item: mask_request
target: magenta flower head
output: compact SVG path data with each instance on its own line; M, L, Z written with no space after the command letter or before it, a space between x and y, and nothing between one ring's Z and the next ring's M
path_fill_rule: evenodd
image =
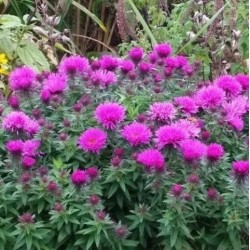
M183 190L183 186L179 184L173 184L171 187L171 191L172 195L176 197L180 197L180 195L181 195Z
M137 63L142 59L144 52L143 48L139 47L136 47L132 48L129 52L129 56L132 60L133 62Z
M118 147L113 150L115 151L113 151L115 156L123 156L125 152L125 150L123 148L119 147Z
M8 102L9 106L13 108L14 109L19 109L20 105L20 101L19 97L15 96L16 95L11 95L8 100Z
M9 153L14 156L17 156L18 157L22 155L23 151L23 141L21 140L9 140L6 144L6 148Z
M23 155L26 156L30 156L35 157L39 154L38 153L37 151L41 144L41 141L39 140L25 140L27 141L23 142Z
M114 129L115 129L117 125L125 119L125 108L121 105L119 103L111 102L106 102L108 103L103 103L98 106L95 111L94 115L99 124L101 124L104 128L113 130Z
M166 67L173 70L174 69L178 67L177 61L176 58L172 57L169 57L165 58L164 62Z
M119 167L121 165L122 159L118 156L114 156L116 157L111 158L111 165L115 167Z
M122 62L121 60L120 67L121 71L125 74L126 74L131 71L134 70L135 66L133 62L129 60L123 60Z
M49 102L51 98L51 94L49 90L45 89L43 89L40 94L40 97L43 103L45 103L45 104Z
M143 74L149 73L152 69L152 64L145 62L141 62L139 65L139 71Z
M97 167L93 166L91 167L90 167L86 169L86 173L90 178L91 181L96 180L99 176L99 171Z
M174 147L178 146L181 141L186 139L190 136L189 135L186 130L176 125L167 125L159 128L156 132L156 140L155 138L156 143L159 148L162 148L166 146L174 146Z
M229 96L235 96L239 95L242 89L241 85L233 76L227 75L223 75L216 79L214 83L220 88L224 90Z
M15 111L14 111L10 113L4 118L3 119L2 125L4 130L8 132L17 133L21 133L25 131L27 122L29 119L29 117L24 113L20 111L21 112Z
M87 171L81 170L75 170L71 175L71 180L73 184L77 187L78 187L86 185L89 181L89 177L87 173L85 172Z
M94 153L100 153L100 151L104 148L105 148L107 140L107 134L102 130L98 128L92 128L88 129L81 134L78 140L78 144L81 149L87 152Z
M236 80L240 83L243 90L248 90L249 88L249 76L247 75L241 74L237 74L235 77Z
M59 94L63 93L66 90L67 86L67 81L66 76L58 73L51 73L46 80L45 83L44 89L49 91L51 95L55 94Z
M177 68L181 68L188 64L189 64L187 57L186 57L182 55L179 55L175 57L175 61L176 65Z
M201 159L206 153L206 146L201 142L197 140L188 139L183 141L182 141L180 145L180 150L185 160L185 161L190 162L196 161Z
M73 56L66 57L60 62L59 67L58 69L60 73L68 75L81 75L89 70L89 63L87 58L83 57L76 55L78 56L73 55Z
M201 132L201 139L205 141L206 141L211 137L211 133L209 131L205 130Z
M126 238L128 234L128 230L126 226L117 226L115 229L115 233L118 237L122 239Z
M218 198L218 191L214 188L209 188L207 191L207 196L209 200L214 201Z
M213 143L207 146L207 156L206 154L207 159L211 162L215 162L220 160L223 156L224 154L224 150L222 145L215 143Z
M225 92L220 88L216 86L210 85L211 86L201 88L197 93L196 98L198 105L205 109L214 109L221 105L225 99Z
M116 84L117 80L117 79L116 75L113 72L105 70L96 70L91 72L90 77L91 81L94 86L108 87L108 86Z
M236 161L232 163L232 170L235 177L239 182L243 181L248 177L249 173L249 162L245 160L240 160L242 161Z
M122 137L131 145L134 146L138 146L144 144L148 144L152 135L152 134L149 128L145 125L141 123L135 122L125 126L121 132Z
M23 168L29 170L27 169L31 169L36 163L36 160L33 158L28 156L24 156L22 159L22 164Z
M105 56L102 56L100 60L99 59L101 66L101 68L105 70L112 71L113 71L119 66L119 62L118 58L108 55L103 55Z
M159 151L155 149L146 149L137 155L136 159L138 163L142 164L145 168L146 171L156 171L163 172L165 169L165 163L163 154ZM160 170L162 171L159 171Z
M188 176L187 181L191 184L195 184L193 185L199 184L200 180L198 175L194 174L192 174Z
M22 66L17 68L10 73L9 80L11 90L16 91L20 91L27 92L32 91L35 85L36 75L35 71L30 68L26 66Z
M58 186L56 182L52 181L50 181L47 185L47 190L52 193L57 193L59 187Z
M148 56L150 63L155 64L158 59L158 55L154 52L151 52Z
M100 201L101 200L99 196L95 195L91 195L89 198L89 202L92 206L96 206Z
M184 113L189 114L195 114L198 110L198 108L196 104L194 99L188 96L183 96L175 98L175 103Z
M30 120L29 116L26 122L25 130L26 134L30 136L34 136L36 134L40 131L40 126L38 122L38 121L31 119Z
M174 107L172 103L168 102L155 102L157 103L153 103L149 108L149 112L148 113L150 118L155 121L166 122L168 122L174 118L176 113L176 109Z
M153 49L154 53L155 51L159 57L164 58L169 56L172 52L172 48L170 44L166 43L162 43L160 44L156 44Z
M22 224L30 224L34 223L34 220L35 216L30 213L25 213L20 216L19 217L19 222Z

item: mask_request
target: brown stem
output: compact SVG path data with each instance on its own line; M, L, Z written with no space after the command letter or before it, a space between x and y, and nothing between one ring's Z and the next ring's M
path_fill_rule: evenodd
M81 20L80 22L81 15L80 10L81 9L77 8L76 17L76 33L79 34L80 34L80 26ZM76 37L76 45L79 47L80 46L79 37ZM78 0L79 5L81 1L82 0Z
M102 3L101 12L101 20L104 24L105 12L105 3ZM102 39L103 34L101 29L99 29L98 32L98 40L101 41ZM98 44L97 47L97 52L100 52L101 50L101 46L102 48L101 44Z
M112 25L111 30L110 30L108 39L106 43L109 47L114 31L116 26L117 21L117 17L115 17L115 19Z
M94 41L99 44L100 44L105 47L109 49L112 53L116 54L116 51L104 43L96 39L90 37L77 34L72 34L72 36L77 36L82 38L87 39Z
M106 25L107 29L107 31L104 35L104 37L103 41L106 45L109 38L110 30L111 32L110 27L112 19L112 15L109 15L108 18ZM104 49L103 47L104 51L106 51L105 47Z

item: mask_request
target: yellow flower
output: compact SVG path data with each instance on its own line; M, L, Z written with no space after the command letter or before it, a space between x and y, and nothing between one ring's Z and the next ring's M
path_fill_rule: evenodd
M9 71L7 69L9 68L5 67L2 67L1 65L0 70L0 75L7 75L5 76L9 75Z
M8 60L6 56L6 54L2 53L0 55L0 64L7 64Z

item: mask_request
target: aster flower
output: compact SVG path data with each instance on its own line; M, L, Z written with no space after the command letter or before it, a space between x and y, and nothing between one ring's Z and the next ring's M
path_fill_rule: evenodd
M249 76L247 75L241 74L237 74L235 77L236 80L240 83L243 90L248 90L249 88Z
M117 80L117 78L115 74L113 72L105 70L95 70L97 71L92 71L90 75L90 78L93 85L97 86L101 85L99 86L105 87L116 84Z
M155 149L147 149L138 154L136 159L138 163L142 164L145 168L146 172L147 171L163 170L160 172L163 172L165 168L165 163L163 154L159 151Z
M180 150L184 158L187 162L191 162L199 160L201 160L202 157L205 156L206 152L206 145L205 145L201 142L197 140L188 139L183 141L180 144Z
M245 96L239 96L235 98L232 101L223 103L222 108L223 106L224 112L224 113L228 115L241 117L242 116L248 111L249 107L249 102L247 97Z
M23 224L30 224L34 223L34 221L35 215L33 215L29 213L25 213L20 216L19 217L19 222Z
M122 62L121 60L120 67L121 71L125 74L126 74L131 71L134 70L135 66L133 62L129 60L123 60Z
M172 124L183 129L188 133L188 137L191 138L199 137L197 136L199 135L201 130L199 126L198 120L195 118L191 118L191 117L187 119L181 119L177 121L174 123Z
M159 57L164 58L168 56L172 53L172 48L170 44L166 43L162 43L160 44L156 44L153 49L153 51L157 53Z
M134 146L138 146L142 144L148 144L152 135L152 134L149 128L145 125L141 123L135 122L125 126L122 131L121 134L124 139L127 140L130 145Z
M4 130L8 132L17 133L24 132L26 128L27 121L29 120L29 117L24 113L20 111L14 111L10 113L4 118L3 117L3 121L2 125Z
M167 102L155 102L157 103L153 103L149 108L149 112L148 112L151 119L157 121L164 122L168 122L168 121L173 119L176 113L176 110L172 104L173 103Z
M45 81L45 85L43 90L47 90L51 93L49 94L59 94L63 93L66 89L67 87L66 76L58 73L51 73Z
M38 133L40 129L40 125L39 125L38 121L28 118L26 121L25 130L25 131L28 135L32 136Z
M107 135L103 130L96 128L91 128L89 129L88 129L81 134L78 140L78 144L81 149L87 152L94 153L100 153L100 152L106 145L107 139Z
M71 175L71 180L74 185L78 187L81 186L86 185L89 181L89 177L86 172L87 171L81 170L75 170Z
M178 146L181 141L187 139L189 136L188 132L183 128L180 127L176 125L167 125L159 128L156 132L156 137L155 141L158 147L161 148L165 147L166 146L174 146L174 147Z
M41 141L39 140L27 140L23 142L23 146L22 155L25 156L29 156L34 157L38 155L38 152L37 151L41 144Z
M225 92L217 86L212 85L210 86L201 88L197 93L195 99L196 97L197 104L201 107L205 109L212 109L216 108L222 104L225 99Z
M207 151L206 155L207 159L211 162L215 162L218 161L222 158L224 154L224 150L222 145L215 143L213 143L207 146Z
M43 89L40 94L40 97L43 103L48 103L49 102L51 98L51 94L49 90L45 89Z
M121 105L118 103L112 102L108 102L106 103L100 104L96 109L94 114L96 119L100 124L107 129L111 129L111 130L115 129L117 125L125 119L125 108Z
M165 66L171 69L173 69L177 68L179 64L177 64L177 59L176 61L175 57L167 57L166 59L165 57L164 64Z
M8 104L14 109L19 109L20 105L20 100L18 96L12 95L11 95L8 100Z
M228 75L225 75L221 76L214 81L214 84L221 88L222 89L228 94L231 96L235 96L239 95L242 89L241 84L232 76Z
M29 156L24 156L22 159L22 165L24 169L29 169L33 167L36 163L36 160L33 158Z
M198 110L198 108L196 104L194 99L188 96L183 96L175 98L175 104L179 106L184 113L189 114L195 114Z
M158 55L154 52L151 52L148 56L150 63L154 64L154 62L155 64L158 59Z
M149 73L152 69L152 65L149 63L145 62L141 62L139 65L139 69L142 74L144 74Z
M207 196L209 200L214 201L218 198L218 191L214 188L209 188L207 191Z
M228 125L230 126L237 131L242 131L244 127L244 122L242 118L238 116L234 116L233 114L227 114L224 118Z
M9 78L9 82L11 90L16 91L21 91L25 92L33 90L33 89L35 85L36 75L35 71L30 68L26 66L22 66L15 69L11 72Z
M180 55L179 55L175 57L175 61L176 65L177 68L181 68L188 64L189 63L187 57Z
M72 55L74 56L65 57L60 63L58 67L58 71L63 74L69 75L73 75L77 74L81 75L89 70L89 63L87 58L83 57L76 55L78 56Z
M144 53L143 48L139 47L136 47L132 48L129 52L129 56L132 60L133 61L136 63L138 63L142 58Z
M99 175L99 171L97 167L93 166L94 167L90 167L86 169L86 173L90 178L91 182L92 181L97 179Z
M232 167L233 173L235 177L238 181L244 181L244 179L248 177L249 173L249 162L246 160L241 160L239 161L235 161L232 163Z
M101 65L101 68L105 70L112 71L113 71L119 66L119 62L118 58L108 55L104 55L104 57L103 55L99 61Z
M179 184L173 184L171 187L171 193L174 195L172 196L179 197L183 191L183 186Z
M15 156L21 156L23 151L23 141L21 140L9 140L6 144L5 146L8 152Z

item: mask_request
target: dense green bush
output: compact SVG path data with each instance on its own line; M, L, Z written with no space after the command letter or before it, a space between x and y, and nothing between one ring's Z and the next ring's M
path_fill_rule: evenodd
M12 93L9 99L1 101L2 123L0 138L3 143L0 150L1 178L0 210L1 214L0 229L0 249L125 249L236 249L247 249L248 198L246 184L248 176L247 133L247 105L248 75L224 75L212 82L201 82L194 77L200 67L198 63L190 64L185 56L171 57L171 47L167 44L158 44L149 56L140 48L134 48L130 52L127 60L110 56L104 56L90 64L86 58L75 56L63 59L56 73L46 72L38 74L28 67L17 68L10 74L9 83Z

